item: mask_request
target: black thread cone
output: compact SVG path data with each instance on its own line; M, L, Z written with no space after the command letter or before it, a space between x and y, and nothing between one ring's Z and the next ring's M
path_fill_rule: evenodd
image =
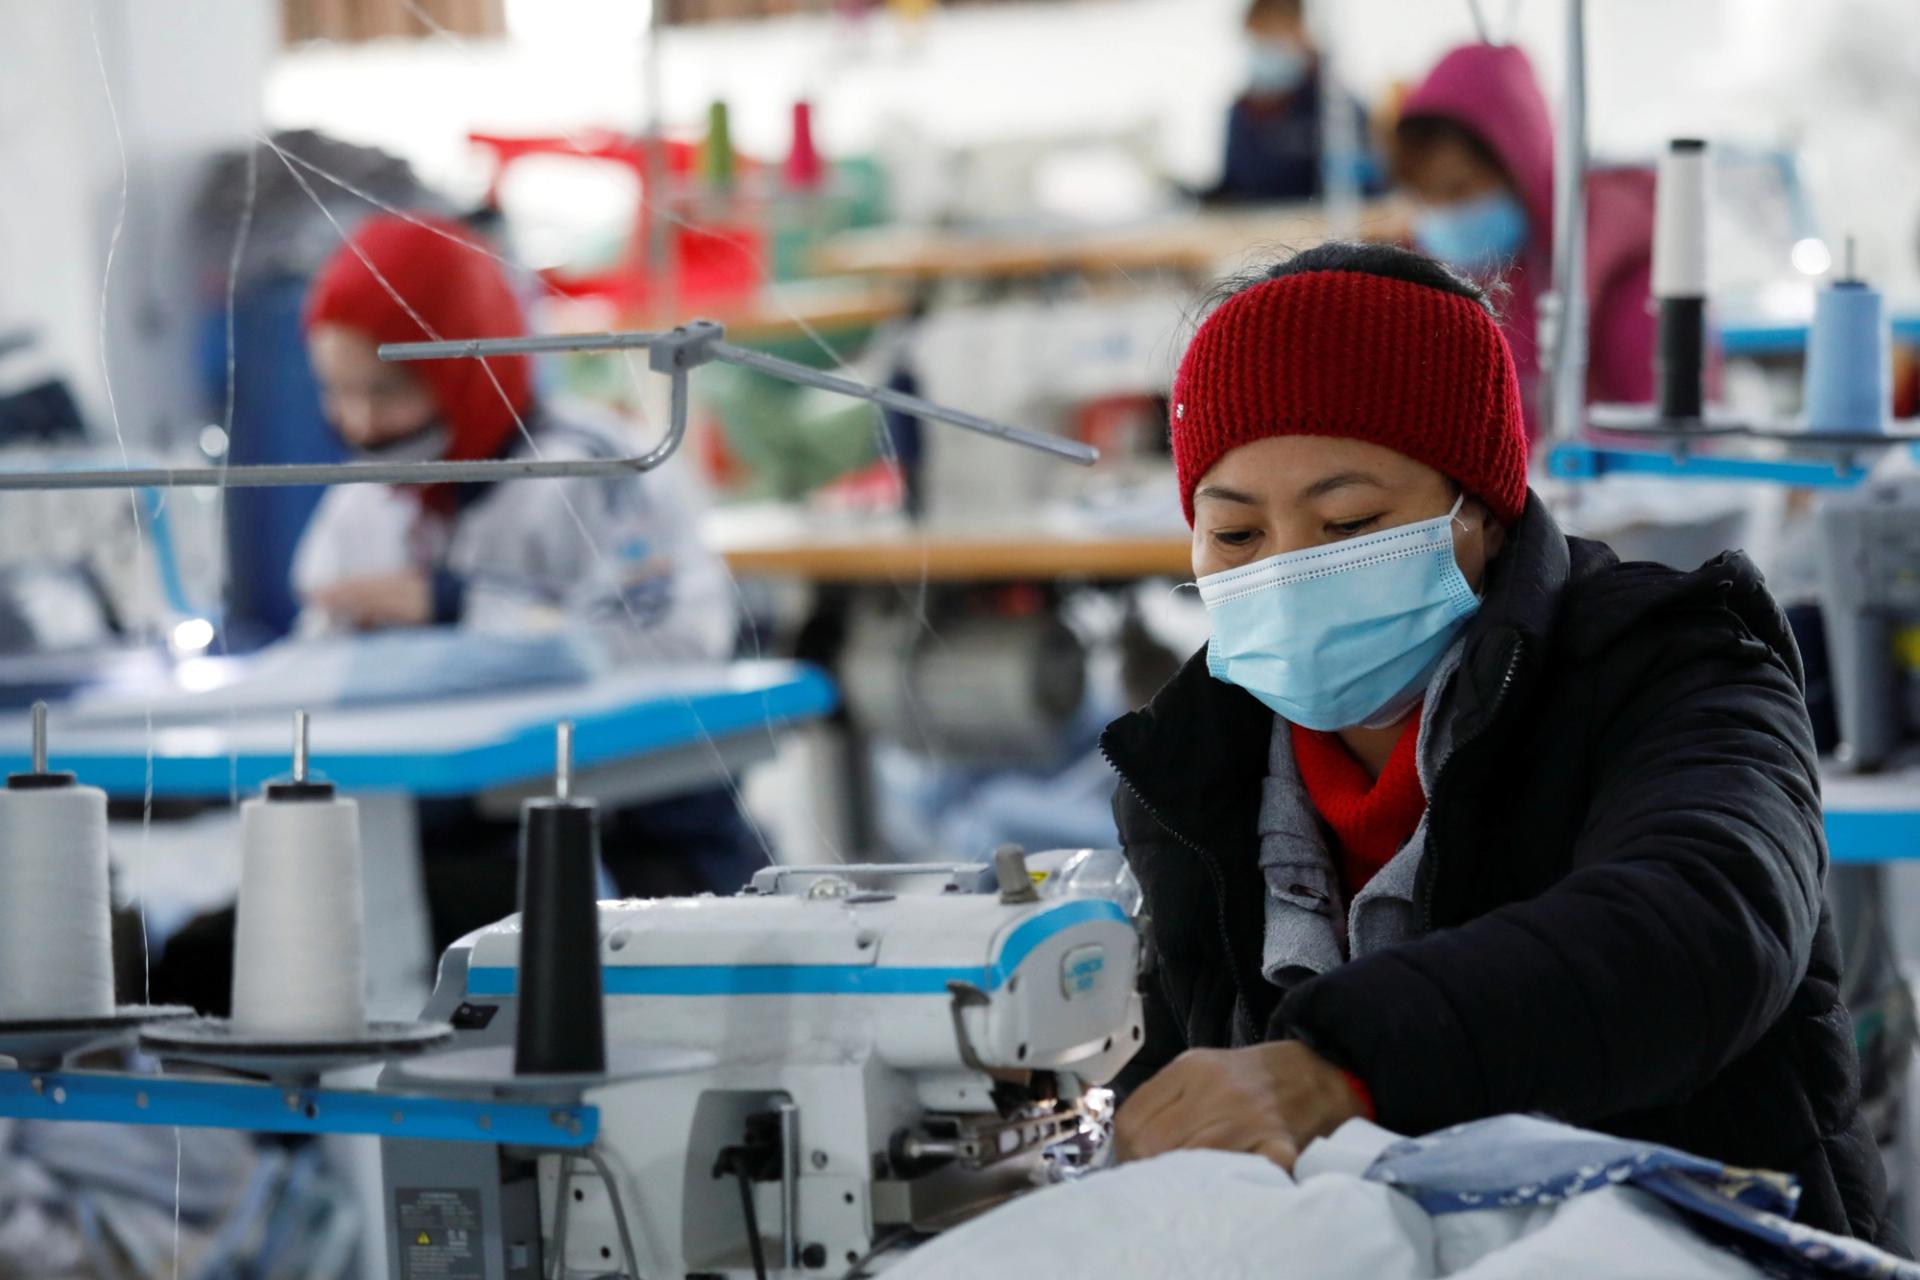
M1705 370L1705 300L1700 298L1663 298L1658 301L1656 376L1658 409L1661 417L1668 420L1697 421L1703 417Z
M520 889L521 928L515 1069L518 1074L597 1073L605 1070L604 1019L597 908L598 871L597 814L591 803L545 798L527 801L522 808Z

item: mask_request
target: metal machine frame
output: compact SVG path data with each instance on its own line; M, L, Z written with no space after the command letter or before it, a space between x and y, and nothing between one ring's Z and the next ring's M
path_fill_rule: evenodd
M717 361L979 433L1083 465L1098 461L1098 451L1091 446L1000 423L902 392L877 387L726 342L724 326L712 320L696 320L667 331L615 331L591 334L452 340L382 345L379 357L390 362L569 352L649 351L649 369L670 379L670 410L666 436L647 452L613 459L432 461L407 463L251 464L220 466L0 470L0 491L97 489L135 486L236 488L366 483L429 484L480 482L530 478L614 476L652 471L672 456L683 442L688 420L690 372L701 365Z

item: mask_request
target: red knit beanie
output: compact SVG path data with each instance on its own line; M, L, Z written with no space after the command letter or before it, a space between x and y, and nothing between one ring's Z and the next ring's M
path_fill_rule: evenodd
M362 222L319 272L307 296L304 324L330 323L355 330L377 343L520 336L527 332L523 312L502 267L467 229L455 222L429 214L402 216L382 213ZM516 415L524 415L534 398L532 360L524 355L499 357L424 361L408 366L427 384L452 438L446 457L457 461L493 458L515 430Z
M1526 433L1512 358L1493 316L1474 299L1418 283L1359 271L1323 270L1271 278L1232 296L1207 318L1188 347L1175 378L1171 410L1171 442L1187 521L1194 521L1193 491L1209 468L1235 447L1270 436L1305 435L1355 438L1389 448L1439 470L1484 502L1503 524L1517 521L1526 501Z

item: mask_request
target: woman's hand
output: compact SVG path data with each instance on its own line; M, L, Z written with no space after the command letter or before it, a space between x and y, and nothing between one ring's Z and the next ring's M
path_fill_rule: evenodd
M1312 1139L1330 1134L1346 1120L1366 1114L1365 1104L1344 1073L1299 1041L1278 1041L1244 1048L1188 1050L1139 1088L1118 1111L1114 1127L1120 1160L1142 1159L1180 1149L1209 1149L1260 1154L1291 1171L1301 1149Z
M423 625L431 620L431 592L428 576L416 570L402 570L397 572L340 580L313 592L306 603L318 608L338 623L357 629L376 629L385 627Z

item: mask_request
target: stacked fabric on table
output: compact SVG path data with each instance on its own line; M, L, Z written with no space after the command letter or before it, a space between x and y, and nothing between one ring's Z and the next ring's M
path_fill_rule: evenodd
M925 1244L887 1272L889 1280L939 1280L992 1274L996 1280L1090 1276L1322 1277L1385 1280L1633 1277L1637 1280L1751 1280L1755 1277L1920 1280L1920 1267L1866 1245L1792 1223L1798 1188L1784 1175L1736 1169L1653 1144L1633 1142L1530 1117L1503 1116L1408 1140L1359 1119L1303 1151L1293 1176L1260 1157L1205 1151L1181 1152L1092 1174L1017 1200Z

